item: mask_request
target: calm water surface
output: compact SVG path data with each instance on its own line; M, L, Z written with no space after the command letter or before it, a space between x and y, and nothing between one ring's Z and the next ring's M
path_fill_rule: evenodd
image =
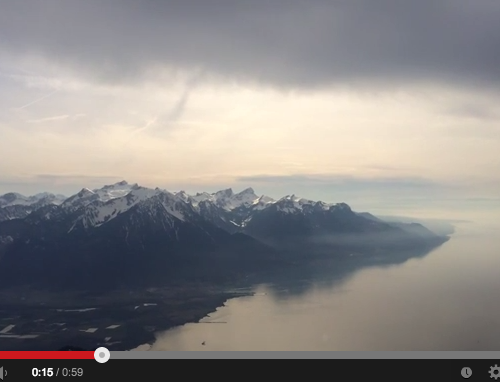
M233 299L198 323L185 325L160 334L150 350L197 350L216 351L231 350L418 350L500 350L500 262L500 230L492 226L480 227L474 224L466 224L459 227L449 242L422 258L412 259L402 264L384 267L367 267L341 278L337 276L297 280L297 290L269 285L255 286L256 296Z

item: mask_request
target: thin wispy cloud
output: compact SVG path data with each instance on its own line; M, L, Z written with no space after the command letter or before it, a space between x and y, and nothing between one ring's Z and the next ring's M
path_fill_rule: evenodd
M184 86L184 90L177 100L167 113L161 113L152 119L147 121L145 125L132 132L127 142L128 143L138 134L152 127L155 127L161 129L167 129L173 125L182 118L188 102L191 95L202 80L204 76L204 71L199 71L189 79Z
M200 70L188 79L185 85L184 91L169 112L159 117L156 122L160 128L167 128L174 124L182 118L184 114L189 99L196 88L202 81L206 73L202 70Z
M31 106L37 103L42 101L58 92L58 89L54 90L49 93L26 104L16 108L16 110L22 110Z
M67 115L59 115L57 116L48 117L32 120L27 120L28 123L40 123L54 121L59 121L68 119L71 116Z

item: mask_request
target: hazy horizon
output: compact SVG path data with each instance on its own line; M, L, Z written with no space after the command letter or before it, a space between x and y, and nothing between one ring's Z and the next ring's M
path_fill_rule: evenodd
M363 190L355 189L350 190L340 187L334 188L330 191L322 189L311 189L307 186L291 187L255 187L250 184L246 186L207 187L203 189L192 188L176 189L167 187L163 189L172 192L184 191L192 195L201 192L208 192L212 193L229 188L235 193L240 192L249 187L253 188L258 196L265 195L277 200L285 196L293 194L302 198L321 201L329 203L346 203L354 210L360 212L369 212L379 216L396 216L420 219L440 219L452 222L495 222L500 212L500 198L483 199L465 198L448 198L444 196L440 198L430 198L425 195L418 197L388 197L382 193L373 197L368 197L363 194ZM31 188L34 186L4 189L0 188L0 196L9 192L16 192L28 197L43 192L49 192L69 197L77 193L83 188L97 189L114 183L104 183L90 188L83 184L79 187L50 187ZM143 187L156 188L154 184L148 185L138 184ZM135 183L125 180L130 184ZM23 189L28 192L21 192Z

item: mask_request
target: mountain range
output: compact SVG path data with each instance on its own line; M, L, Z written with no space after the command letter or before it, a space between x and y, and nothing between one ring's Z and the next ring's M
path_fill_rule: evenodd
M419 223L388 222L365 212L355 212L345 203L332 204L288 195L277 200L263 195L258 196L251 187L235 194L232 189L190 195L183 191L173 192L157 188L151 189L124 181L93 190L85 188L70 197L45 193L27 197L17 193L10 193L0 196L0 287L22 284L39 284L56 288L80 286L153 284L176 280L220 280L284 264L288 262L305 261L312 256L344 256L355 254L366 256L385 252L434 247L449 239L433 232Z

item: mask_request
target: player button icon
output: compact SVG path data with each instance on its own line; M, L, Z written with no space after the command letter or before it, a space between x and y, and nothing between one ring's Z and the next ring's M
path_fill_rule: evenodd
M107 362L110 358L110 354L109 350L103 347L99 347L94 353L94 356L97 362L102 363L103 363Z
M464 367L463 369L462 367L461 373L462 377L466 379L470 378L472 374L472 371L470 367Z

